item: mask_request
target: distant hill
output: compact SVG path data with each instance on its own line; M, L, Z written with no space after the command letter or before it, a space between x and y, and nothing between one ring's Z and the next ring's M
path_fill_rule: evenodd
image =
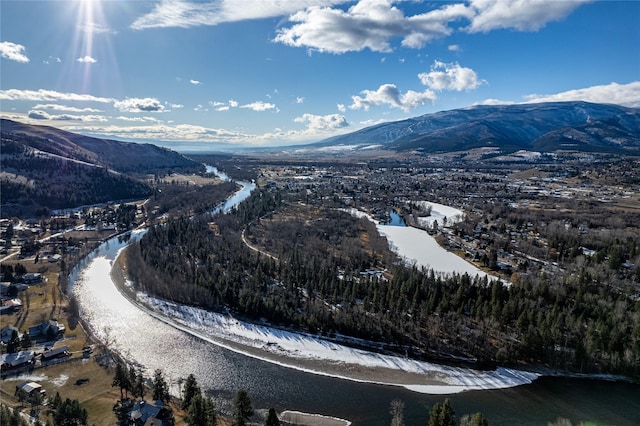
M358 149L369 149L374 146L388 150L433 153L460 152L489 147L494 148L494 155L507 154L522 150L548 153L567 150L585 152L598 152L639 155L640 151L640 108L628 108L616 105L581 102L560 102L512 105L478 106L434 113L404 120L376 125L345 135L330 138L306 147L315 148L338 146L354 146Z
M71 208L110 201L145 198L151 194L152 189L142 178L152 174L165 174L173 171L194 172L202 170L203 166L173 151L152 145L123 142L88 137L45 126L34 126L3 119L1 123L0 167L0 212L3 217L18 216L23 217L48 215L51 209Z
M32 148L67 158L103 166L124 173L165 173L171 171L198 171L203 169L202 165L193 161L174 151L147 143L140 143L126 142L90 137L65 131L54 127L24 124L2 118L0 125L3 139L7 138L24 144Z

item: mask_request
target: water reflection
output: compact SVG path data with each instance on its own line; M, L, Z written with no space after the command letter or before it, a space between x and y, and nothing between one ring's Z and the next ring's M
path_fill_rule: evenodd
M403 218L399 214L392 210L388 212L387 213L389 217L389 220L385 222L381 222L380 224L386 226L396 226L405 227L407 226Z

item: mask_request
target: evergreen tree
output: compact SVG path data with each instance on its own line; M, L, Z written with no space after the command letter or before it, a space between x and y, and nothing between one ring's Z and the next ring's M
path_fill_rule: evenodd
M200 426L215 426L216 422L216 418L215 407L211 398L202 396L201 392L197 392L193 397L187 410L187 415L186 420L188 424Z
M451 406L450 399L446 398L443 404L435 403L429 413L429 419L428 426L456 426L455 416L455 412Z
M53 419L56 426L74 426L87 425L88 415L87 410L81 407L79 402L77 399L71 400L69 398L65 399L54 413Z
M449 399L447 398L444 402L442 409L440 420L441 419L440 425L444 426L456 426L455 412L452 407Z
M154 373L153 384L153 399L162 401L166 403L170 400L169 388L163 376L162 370L156 369Z
M34 413L34 417L38 417L40 409L40 406L44 403L44 399L43 395L39 392L35 392L31 399L32 412Z
M243 389L238 391L235 397L234 406L235 404L234 417L234 426L245 426L250 417L253 416L254 413L251 401L247 391Z
M128 389L131 393L134 398L136 397L135 387L137 379L137 374L135 368L131 365L128 371L128 380L127 378Z
M460 426L488 426L488 421L480 411L472 415L466 415L462 417L460 422Z
M24 349L28 348L32 346L32 342L30 337L28 333L24 333L20 341L20 346Z
M136 398L144 398L146 392L146 388L144 382L144 378L142 374L143 373L139 371L136 376L135 379L135 383L133 384L132 395Z
M123 390L128 390L130 388L128 372L126 366L119 362L116 365L113 382L112 383L112 387L119 387L120 391L121 399L125 399L124 398Z
M130 415L130 407L124 404L128 401L121 399L116 402L112 409L116 417L117 421L117 426L128 426L131 418Z
M49 401L49 405L52 409L56 410L62 403L62 400L60 395L58 391L56 391L56 394L52 397L50 397Z
M265 426L280 426L280 421L274 408L270 408L266 419L265 422Z
M193 374L189 374L184 384L183 389L183 396L181 406L182 409L187 409L190 405L192 399L197 395L202 393L198 385L195 377Z

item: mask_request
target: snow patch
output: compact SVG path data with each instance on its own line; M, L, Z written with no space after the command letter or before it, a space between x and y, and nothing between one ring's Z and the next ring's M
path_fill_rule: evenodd
M416 374L422 376L416 384L379 382L383 384L402 386L417 392L454 393L466 390L485 389L497 389L530 383L537 378L539 374L504 368L488 371L440 365L393 355L385 355L353 348L324 340L318 336L286 331L263 325L253 324L236 319L229 315L225 315L152 297L143 293L138 293L138 300L150 307L153 311L183 327L179 327L198 336L230 341L252 348L277 355L283 355L291 359L291 364L285 361L280 364L318 374L328 375L325 371L304 369L296 366L295 359L324 361L338 365L355 365L370 368L382 368ZM423 383L442 383L434 387ZM345 375L336 377L353 380ZM271 359L262 358L266 361L275 362Z
M65 374L61 374L61 375L51 380L51 383L55 385L56 387L60 387L64 385L65 385L69 378L69 376Z
M431 214L427 217L419 217L418 220L421 226L432 227L434 220L438 222L439 226L443 226L446 217L446 224L449 225L462 221L464 217L464 212L456 208L437 203L426 201L421 201L420 204L431 208Z

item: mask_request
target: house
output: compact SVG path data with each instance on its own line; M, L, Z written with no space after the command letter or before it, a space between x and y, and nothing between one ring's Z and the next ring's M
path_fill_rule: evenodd
M4 371L25 366L28 365L32 365L35 361L35 352L31 351L21 351L16 353L4 354L0 355L0 370Z
M1 329L0 330L0 341L1 341L6 344L10 342L15 338L20 338L21 336L17 327L11 325L7 325Z
M0 306L0 314L11 313L15 312L21 309L22 307L22 303L20 299L10 299L8 300L4 300Z
M31 398L38 392L43 398L46 396L46 392L41 385L35 382L24 382L16 386L16 390L15 393L16 395L21 391L25 393L27 398Z
M61 334L64 334L65 330L65 326L55 320L50 320L40 324L36 326L30 327L28 333L30 337L45 336L52 336L56 337Z
M32 285L40 283L43 281L43 277L41 273L27 273L22 276L22 281L27 284Z
M138 426L161 426L169 423L168 421L172 418L172 414L170 410L165 407L161 400L154 403L150 403L142 400L135 403L130 414L131 420L131 424Z
M41 357L41 361L44 362L59 358L70 356L70 354L68 351L68 346L60 346L60 347L48 350L42 353Z

